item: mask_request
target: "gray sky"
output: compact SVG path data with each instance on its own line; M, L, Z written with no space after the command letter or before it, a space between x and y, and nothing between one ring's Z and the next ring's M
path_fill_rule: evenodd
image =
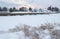
M14 6L19 7L23 6L30 7L36 8L34 7L39 8L46 8L51 5L51 6L55 6L59 8L60 8L60 0L0 0L0 6L4 6L13 7Z

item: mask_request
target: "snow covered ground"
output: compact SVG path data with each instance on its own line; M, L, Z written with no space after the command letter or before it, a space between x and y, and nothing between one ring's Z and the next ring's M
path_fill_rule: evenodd
M53 24L53 23L57 23L57 24L60 23L60 14L49 14L49 15L0 16L0 31L5 32L0 35L0 39L30 39L31 36L30 37L24 37L25 36L23 31L15 32L15 33L10 33L8 32L8 29L12 29L15 28L16 26L19 26L22 27L24 24L29 25L30 27L38 27L41 26L41 24L45 24L45 23L52 23ZM44 38L41 39L51 39L51 36L49 35L49 31L48 30L46 30L42 32L46 32L47 31L46 35L44 34L45 35ZM43 36L43 34L40 35ZM31 38L31 39L34 39L34 38ZM38 30L37 30L38 33ZM35 35L32 35L35 36ZM38 39L40 39L38 38ZM60 28L59 29L60 29ZM0 32L1 33L1 32ZM47 35L47 36L46 36ZM37 39L37 38L36 38Z

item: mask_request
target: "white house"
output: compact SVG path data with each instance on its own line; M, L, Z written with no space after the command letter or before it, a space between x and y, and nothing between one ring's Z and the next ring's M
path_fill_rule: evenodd
M8 11L0 11L0 14L8 14L10 12Z

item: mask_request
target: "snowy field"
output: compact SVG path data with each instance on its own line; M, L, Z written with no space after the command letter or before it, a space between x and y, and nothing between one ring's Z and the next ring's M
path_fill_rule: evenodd
M24 26L24 24L29 26L31 31L31 29L34 30L31 28L36 27L38 27L42 25L42 24L49 23L54 24L55 23L59 24L60 22L60 14L51 14L47 15L31 15L17 16L0 16L0 39L36 39L40 39L39 37L35 38L34 37L32 38L32 36L36 36L34 35L33 35L25 37L25 35L23 31L25 30L22 30L18 32L17 31L13 33L10 33L12 32L7 30L12 29L16 27L16 26L20 26L18 27L22 28L20 27ZM42 33L40 37L41 37L41 39L51 39L51 37L49 31L46 29L45 31L43 30L45 33L43 36L43 33L41 32ZM60 29L60 28L59 28L54 25L55 26L54 29ZM38 33L38 30L35 31ZM44 36L44 38L42 37Z

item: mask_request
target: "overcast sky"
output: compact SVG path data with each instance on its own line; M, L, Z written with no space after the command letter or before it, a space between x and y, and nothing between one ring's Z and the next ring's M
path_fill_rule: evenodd
M2 6L14 7L14 6L19 7L24 6L28 7L32 7L35 8L33 7L40 8L46 8L51 5L51 6L55 6L60 8L60 0L0 0L0 6L4 7Z

